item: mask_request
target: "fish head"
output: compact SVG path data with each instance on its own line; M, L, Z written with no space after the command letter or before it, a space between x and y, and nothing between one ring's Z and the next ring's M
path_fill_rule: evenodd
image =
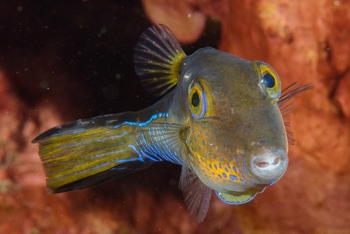
M142 84L149 93L159 97L168 93L156 107L152 107L149 111L160 110L166 110L167 126L172 126L171 139L166 140L172 146L176 146L177 151L165 156L174 155L183 166L179 186L184 192L185 200L191 215L199 222L203 221L208 209L212 188L221 200L229 204L240 204L248 202L253 199L256 193L263 191L265 187L279 180L286 170L288 162L287 151L287 142L293 143L292 133L288 124L283 121L282 116L287 119L293 106L287 103L293 96L306 90L313 88L312 84L302 85L295 83L286 88L281 95L281 82L276 72L266 63L255 61L251 62L212 48L203 48L188 56L184 52L169 28L164 25L156 25L149 28L142 34L136 47L134 56L135 70L139 76ZM168 152L174 152L167 146Z
M287 138L283 120L277 102L281 92L281 82L276 72L267 64L260 62L250 62L212 48L202 48L184 60L179 86L185 101L184 108L189 118L188 129L184 141L188 150L189 167L194 171L204 184L216 191L218 195L230 195L254 194L261 191L267 186L277 181L285 172L288 164L287 149ZM249 195L246 199L253 198Z

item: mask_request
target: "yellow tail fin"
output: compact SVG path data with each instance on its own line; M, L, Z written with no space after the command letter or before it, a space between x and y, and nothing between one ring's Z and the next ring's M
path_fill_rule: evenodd
M84 188L101 183L111 178L121 176L136 170L142 169L150 165L152 161L144 161L143 157L137 152L134 145L135 134L137 126L118 124L121 115L109 115L105 116L101 116L86 120L80 120L50 129L37 137L31 142L35 143L39 143L39 154L43 164L47 178L47 188L54 193L62 192Z

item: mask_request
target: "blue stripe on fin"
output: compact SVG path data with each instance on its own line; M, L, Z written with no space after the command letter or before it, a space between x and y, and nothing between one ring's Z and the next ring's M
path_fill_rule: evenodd
M180 157L181 157L181 149L179 136L179 132L182 125L173 123L169 123L150 121L146 121L150 123L148 123L147 127L140 128L136 133L136 140L138 147L142 150L143 154L154 161L158 160L161 161L167 161L178 164L182 164Z

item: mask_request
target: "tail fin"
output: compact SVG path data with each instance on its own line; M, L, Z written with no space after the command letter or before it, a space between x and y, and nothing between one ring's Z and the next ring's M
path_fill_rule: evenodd
M47 187L51 192L56 193L85 188L94 185L101 183L114 177L121 176L136 170L142 169L150 165L152 161L144 161L144 159L137 151L134 145L135 133L137 126L120 124L120 115L107 115L85 120L80 120L55 127L43 133L34 139L31 143L39 143L39 154L43 164L47 178Z

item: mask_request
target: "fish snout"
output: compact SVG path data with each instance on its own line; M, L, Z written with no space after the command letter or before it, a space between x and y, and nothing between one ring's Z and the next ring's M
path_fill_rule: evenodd
M286 152L283 150L279 150L275 151L267 151L262 154L263 155L253 156L250 163L251 172L258 177L261 182L270 184L275 182L276 181L283 175L286 170L288 163L288 158Z

